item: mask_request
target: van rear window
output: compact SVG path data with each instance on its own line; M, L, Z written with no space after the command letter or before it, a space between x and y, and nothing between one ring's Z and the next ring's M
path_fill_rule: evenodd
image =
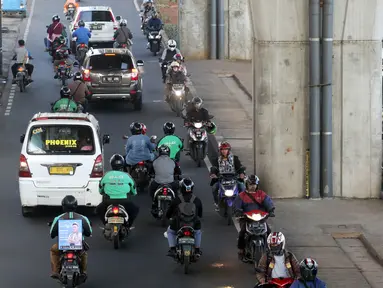
M91 56L89 66L91 66L93 71L94 70L130 70L134 68L134 66L132 58L127 54L100 54L102 55L97 55Z
M93 131L90 126L82 125L36 125L31 127L27 146L27 154L32 155L52 154L59 155L78 154L83 155L90 155L95 153L95 144Z
M82 20L85 22L114 22L113 16L112 15L110 11L82 11L81 13L80 11L80 16L78 20Z

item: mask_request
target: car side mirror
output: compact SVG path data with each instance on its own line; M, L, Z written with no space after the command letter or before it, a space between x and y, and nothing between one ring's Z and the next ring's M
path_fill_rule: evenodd
M144 62L141 60L137 60L136 64L137 64L138 67L140 67L144 66Z
M110 142L110 136L108 135L103 135L103 144L109 144Z
M120 21L122 19L121 16L117 16L115 17L116 21Z
M22 145L25 139L25 134L22 134L20 137L20 142Z

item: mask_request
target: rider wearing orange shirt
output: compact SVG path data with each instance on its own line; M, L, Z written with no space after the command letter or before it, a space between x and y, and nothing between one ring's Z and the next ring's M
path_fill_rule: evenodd
M67 0L64 5L64 16L68 11L68 7L70 4L74 5L76 9L80 6L79 5L76 1L77 0Z

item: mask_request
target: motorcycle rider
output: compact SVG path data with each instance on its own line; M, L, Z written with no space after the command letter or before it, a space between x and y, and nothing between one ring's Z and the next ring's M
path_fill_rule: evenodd
M130 130L133 136L129 137L126 144L126 164L130 166L134 165L141 161L153 161L156 155L152 152L155 150L156 146L154 139L150 139L147 135L142 134L143 127L141 123L137 122L133 122L130 126Z
M175 61L180 64L179 69L179 70L183 72L185 75L186 77L187 75L187 71L185 65L183 65L184 59L182 55L180 54L175 54L173 58L173 61ZM169 66L168 69L166 73L167 75L170 71L171 69Z
M63 8L63 14L66 15L67 15L68 11L69 5L73 5L77 11L77 8L78 10L79 5L76 0L66 0L66 1Z
M257 269L256 276L260 285L266 284L269 280L277 278L292 278L296 279L300 277L300 270L299 263L294 254L284 248L286 244L285 237L282 232L273 232L268 236L267 240L268 250L263 254L261 258Z
M60 36L57 41L59 45L56 49L55 47L54 59L56 59L52 62L54 63L54 68L55 72L54 79L58 79L58 75L57 70L58 66L61 62L65 61L66 65L69 67L68 74L71 75L72 65L73 67L73 61L69 58L69 54L71 54L71 53L70 49L66 46L66 41L64 37Z
M247 178L246 183L246 190L240 193L235 200L235 206L236 214L241 214L241 216L243 212L249 212L253 210L261 210L269 213L269 217L275 217L274 212L275 208L271 198L262 190L258 189L259 185L259 179L256 175L252 174ZM241 260L246 261L244 253L245 245L246 223L246 218L241 218L239 222L241 228L238 235L238 240L237 244L238 248L238 255ZM272 232L268 224L266 222L267 228L267 236Z
M18 46L20 47L15 48L15 54L13 58L13 59L17 61L12 65L11 69L13 76L12 84L16 84L16 80L17 70L19 66L23 66L23 64L28 72L28 82L30 83L34 81L31 78L32 72L33 74L34 66L28 62L31 59L33 59L29 51L26 49L24 40L20 39L19 41L18 39Z
M316 276L318 271L318 265L316 261L314 259L310 258L305 258L307 259L302 260L300 264L300 269L301 277L293 282L290 288L325 288L327 287L325 283Z
M173 61L168 68L166 76L165 93L165 101L168 102L170 101L170 96L172 89L172 85L175 84L184 84L185 86L185 94L187 94L189 90L186 86L186 77L184 73L180 70L180 66L179 62Z
M104 216L109 205L123 205L129 216L128 223L128 227L131 227L139 212L139 208L130 200L130 196L136 196L137 194L134 180L130 176L128 173L123 172L125 161L124 157L118 154L114 154L110 159L110 163L112 170L107 172L100 181L99 188L99 193L103 196L103 200L96 209L96 211L105 226L106 221Z
M115 41L113 45L114 48L118 48L121 44L126 44L129 46L131 46L131 41L130 41L133 37L133 35L131 31L127 26L127 21L126 19L122 19L120 22L120 28L116 30L113 37Z
M244 178L245 180L245 167L241 163L239 157L231 153L231 145L226 141L223 142L219 144L219 150L220 154L219 157L213 160L212 166L210 169L210 174L212 190L213 197L215 206L217 211L219 211L219 207L218 203L219 199L218 195L219 189L219 176L226 173L239 174L239 177L237 185L239 192L245 191Z
M60 96L61 98L52 104L52 112L64 112L62 111L69 112L78 112L78 106L76 102L72 100L71 91L68 87L64 86L60 89Z
M164 50L159 60L162 64L161 65L162 75L163 81L165 84L166 76L166 70L164 66L166 63L166 65L173 60L173 58L176 54L180 54L182 57L182 55L179 49L177 48L177 44L175 40L170 39L167 43L167 49L164 49Z
M152 201L152 214L157 216L157 211L155 211L157 203L154 198L154 195L159 186L166 184L170 186L174 193L177 194L178 188L178 180L181 174L181 170L179 166L170 157L170 148L165 145L161 145L158 149L159 156L153 161L153 165L150 166L149 174L154 176L154 178L151 182L149 190Z
M63 209L64 213L54 218L53 222L52 222L50 231L50 235L52 239L59 236L59 231L58 226L59 220L81 219L83 231L82 232L84 236L89 237L92 235L92 231L91 224L88 218L85 216L75 212L77 208L78 204L76 199L73 195L68 195L63 198L61 205ZM59 279L60 275L60 257L61 253L58 249L58 244L56 243L51 247L50 252L50 259L51 263L52 271L51 277L55 279ZM83 241L83 250L80 255L81 259L80 265L81 265L80 269L84 280L85 281L87 273L87 255L88 245Z
M142 23L144 19L147 18L148 14L149 13L156 10L154 10L153 1L151 0L144 0L143 4L142 2L141 17L141 18Z
M149 32L154 31L159 31L159 35L161 35L161 31L163 28L163 23L159 17L158 19L158 15L157 12L153 12L152 15L152 16L148 21L147 25L146 26L147 33L149 36ZM147 45L147 49L151 48L150 47L150 42L148 41Z
M163 129L165 136L161 138L158 142L157 147L160 147L161 145L165 145L169 147L170 151L170 155L169 157L177 162L181 161L180 160L180 153L183 148L183 139L179 138L178 136L174 135L175 129L176 128L174 123L170 122L166 122L163 126Z
M91 31L87 28L85 26L85 22L82 20L81 19L78 23L78 29L75 30L72 34L72 38L76 38L76 53L77 51L77 46L81 44L85 44L85 45L89 46L89 40L91 37Z
M87 113L88 105L88 101L86 97L91 94L90 93L86 84L84 83L82 73L80 72L76 72L73 79L73 82L69 83L68 88L72 91L71 95L74 100L76 103L80 103L83 107L83 113Z
M167 230L167 236L169 247L168 256L172 257L176 257L176 233L180 228L182 224L193 224L194 233L195 241L195 248L196 258L200 257L202 253L200 248L201 242L201 222L200 220L203 216L203 210L202 201L193 193L194 185L193 181L189 178L184 178L180 183L180 192L170 205L166 213L166 217L171 220L170 225ZM193 211L192 213L188 213L185 211ZM184 219L185 215L188 219ZM192 207L185 207L186 205Z
M47 31L48 35L45 41L46 51L48 51L50 47L56 39L57 38L61 36L64 36L64 40L67 35L66 36L66 31L65 27L60 21L60 17L57 15L53 15L52 18L52 22L48 28Z

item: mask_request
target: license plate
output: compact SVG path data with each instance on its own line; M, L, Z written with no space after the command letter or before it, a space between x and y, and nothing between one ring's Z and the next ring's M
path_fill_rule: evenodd
M124 218L122 217L109 217L108 219L108 223L113 224L123 224L124 222Z
M103 82L110 83L119 83L121 79L121 77L117 76L112 76L108 77L103 77Z
M79 269L79 266L77 265L67 265L63 267L67 270L75 270Z
M50 175L73 175L74 171L73 167L50 167L49 170Z
M155 40L152 41L153 44L157 44L158 42Z
M190 256L191 255L191 251L184 251L184 256Z
M102 25L92 25L91 28L93 30L102 30Z
M163 200L172 200L172 196L167 196L161 195L157 197L158 199Z
M192 238L179 238L178 241L179 244L194 244L195 242L196 241Z

